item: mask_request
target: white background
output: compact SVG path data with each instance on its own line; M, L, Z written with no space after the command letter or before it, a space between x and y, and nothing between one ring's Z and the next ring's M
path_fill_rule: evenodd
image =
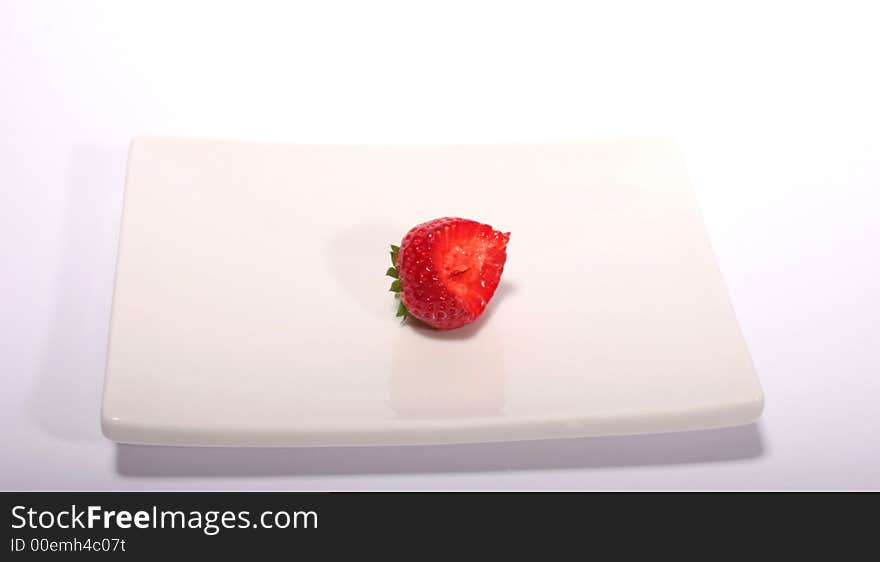
M308 3L58 2L0 1L0 437L0 489L880 489L880 248L880 36L870 3L681 2L312 2ZM141 133L312 143L447 143L574 140L605 135L668 134L682 145L716 254L767 396L761 423L743 428L683 434L461 446L359 449L210 450L116 446L101 437L98 418L127 143Z

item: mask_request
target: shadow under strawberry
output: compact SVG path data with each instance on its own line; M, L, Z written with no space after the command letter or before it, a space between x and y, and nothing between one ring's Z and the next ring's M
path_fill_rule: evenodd
M443 419L496 417L504 414L507 399L504 336L500 325L491 323L493 314L504 299L515 291L515 284L502 283L485 313L471 324L455 330L436 330L410 316L401 324L394 340L389 379L389 406L400 419Z

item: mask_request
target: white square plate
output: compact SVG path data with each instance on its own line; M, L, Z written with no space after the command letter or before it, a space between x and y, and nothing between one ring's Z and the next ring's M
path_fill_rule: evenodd
M668 140L640 139L577 144L446 147L365 147L291 146L139 137L130 150L102 418L105 435L119 442L180 445L291 446L451 443L672 431L746 424L760 415L764 400L717 267L680 154ZM511 232L506 269L496 295L479 321L458 331L436 332L397 321L387 270L389 244L398 243L410 226L439 216L464 216Z

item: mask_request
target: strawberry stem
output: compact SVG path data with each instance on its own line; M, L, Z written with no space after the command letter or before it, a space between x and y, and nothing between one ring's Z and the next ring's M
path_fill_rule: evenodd
M391 250L390 254L392 263L392 267L389 267L386 272L386 275L394 279L389 290L394 293L399 302L396 314L396 317L401 317L404 321L409 315L408 311L401 299L402 284L399 278L398 270L396 269L397 263L397 259L399 251L399 247L395 245L391 245Z
M396 315L396 317L403 317L405 320L408 316L408 311L402 301L398 303L398 309Z

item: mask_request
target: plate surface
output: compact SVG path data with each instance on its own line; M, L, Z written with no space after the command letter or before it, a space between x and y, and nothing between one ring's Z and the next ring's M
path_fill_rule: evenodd
M154 444L254 446L351 445L473 442L687 430L749 423L761 414L764 399L729 301L679 151L664 139L638 139L576 144L448 147L365 147L293 146L138 137L130 151L102 415L103 432L115 441ZM412 225L441 216L465 216L512 233L503 281L481 320L460 330L442 333L398 323L387 276L388 250Z

